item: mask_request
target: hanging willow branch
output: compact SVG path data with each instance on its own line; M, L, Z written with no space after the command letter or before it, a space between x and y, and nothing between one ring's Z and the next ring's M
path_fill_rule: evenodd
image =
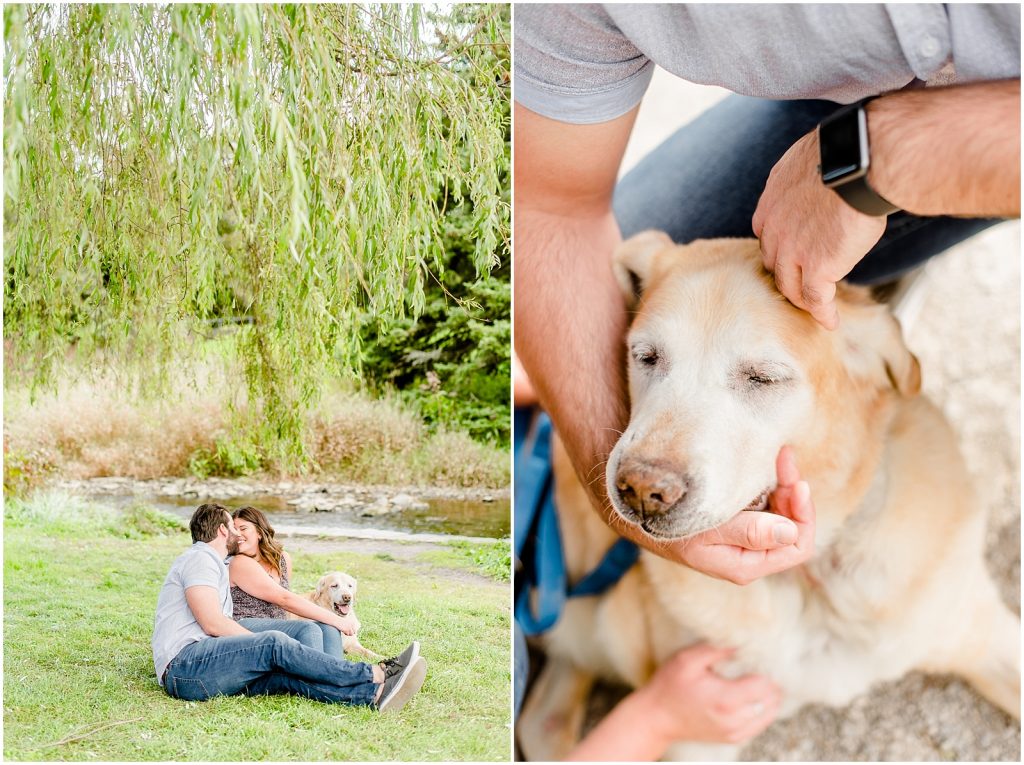
M70 357L86 365L127 360L148 379L158 379L200 326L214 319L244 317L239 340L254 417L268 425L260 436L278 445L282 462L302 462L301 422L326 377L350 370L359 348L353 320L363 310L385 317L423 310L425 281L444 264L442 229L445 204L471 204L477 272L486 273L508 240L509 209L501 178L507 176L508 6L454 6L450 16L428 15L416 5L211 6L179 5L6 6L4 77L5 337L12 357L30 360L35 384L48 384Z

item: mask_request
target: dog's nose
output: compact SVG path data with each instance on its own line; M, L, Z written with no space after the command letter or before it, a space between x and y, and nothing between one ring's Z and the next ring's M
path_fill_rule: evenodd
M639 459L624 458L617 471L616 486L623 501L643 520L663 515L685 497L688 489L688 480L686 475L669 469L665 466Z

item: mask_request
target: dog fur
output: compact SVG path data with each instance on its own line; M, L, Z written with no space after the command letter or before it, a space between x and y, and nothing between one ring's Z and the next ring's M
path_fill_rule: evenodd
M384 657L362 646L358 639L358 634L361 624L355 614L355 600L357 589L357 580L351 576L337 570L322 576L314 590L306 593L301 596L324 608L334 611L342 616L350 615L355 622L356 632L352 635L341 635L345 653L357 655L376 661Z
M609 459L606 474L611 504L623 523L641 524L654 539L668 543L720 525L775 485L775 458L782 445L791 444L817 510L815 557L805 565L741 586L709 577L644 550L638 563L603 597L570 599L558 624L541 640L549 658L527 699L517 725L517 739L528 760L561 760L579 738L587 696L596 677L637 687L647 682L657 665L683 647L702 640L736 648L735 660L718 670L730 676L753 671L770 675L784 690L782 717L811 702L843 706L878 682L894 679L913 669L959 674L1003 711L1020 718L1020 621L1001 601L983 561L985 518L972 496L969 477L952 432L939 410L919 395L920 370L889 310L870 301L866 290L839 284L840 329L830 333L783 298L761 264L756 240L708 240L677 247L663 233L645 232L625 242L615 254L615 269L634 317L628 339L631 420ZM594 567L618 537L594 513L563 449L555 443L556 498L569 578L574 582ZM638 512L622 488L634 481L648 486L664 480L680 482L655 513ZM736 759L738 746L678 743L665 759L707 760Z

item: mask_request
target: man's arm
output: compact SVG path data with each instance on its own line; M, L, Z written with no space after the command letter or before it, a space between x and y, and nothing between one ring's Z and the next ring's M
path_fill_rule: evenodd
M868 180L873 189L895 205L916 215L993 216L1020 217L1020 83L1019 79L894 93L872 100L866 107L871 157ZM846 204L838 194L822 185L818 172L819 153L816 129L799 140L779 161L773 169L752 220L753 231L760 238L765 266L774 272L779 289L792 303L810 312L830 330L839 324L834 301L835 283L845 277L883 235L886 218L865 215Z
M1020 79L894 93L871 102L866 106L873 159L868 173L869 183L884 197L906 211L922 216L949 215L968 217L1020 217Z
M594 125L569 125L544 118L517 104L515 114L515 350L561 437L576 470L603 519L624 536L646 547L653 541L637 527L624 523L609 505L603 466L628 421L624 339L628 322L624 300L611 269L611 253L622 239L610 207L616 176L637 109L610 122ZM806 491L795 502L773 501L773 506L784 507L783 514L741 513L719 528L672 546L657 545L653 551L709 574L742 584L806 561L812 555L814 510ZM800 479L794 468L788 475L793 485Z
M627 422L624 340L627 321L624 301L611 269L611 253L622 239L611 209L611 198L619 165L638 109L611 122L577 127L546 119L515 104L515 349L542 403L558 429L571 460L605 519L609 519L602 467Z
M196 585L185 588L185 596L189 607L200 626L209 636L216 637L248 634L251 632L223 614L221 607L219 595L215 588L207 585Z

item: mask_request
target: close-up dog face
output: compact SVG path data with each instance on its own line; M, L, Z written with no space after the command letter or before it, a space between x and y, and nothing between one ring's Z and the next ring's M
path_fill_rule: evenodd
M342 572L334 572L324 576L319 580L316 590L317 599L331 603L335 611L343 616L348 615L354 606L354 601L358 582L352 577Z
M865 351L849 335L861 329L865 318L845 314L849 325L843 332L829 333L782 297L761 265L756 240L717 240L676 247L664 235L648 232L628 240L616 254L616 273L636 312L626 341L631 410L629 425L612 452L605 472L612 506L621 517L660 539L677 539L712 529L743 510L763 510L776 483L775 460L782 446L813 431L822 399L851 384L851 370L889 382L882 357ZM879 307L871 305L870 320L877 323ZM850 306L853 311L868 311L867 306Z

